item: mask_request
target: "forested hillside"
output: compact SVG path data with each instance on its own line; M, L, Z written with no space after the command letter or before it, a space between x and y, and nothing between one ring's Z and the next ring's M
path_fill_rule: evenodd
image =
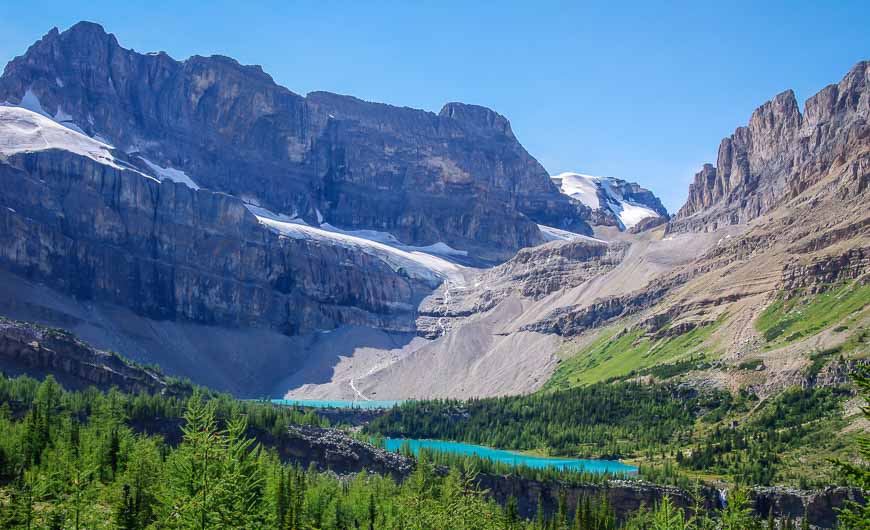
M688 485L691 478L716 478L733 483L751 485L786 484L803 487L822 487L837 481L833 467L825 457L852 455L854 436L839 433L847 424L843 406L853 393L847 388L792 389L763 404L747 392L734 396L725 392L696 390L673 384L609 383L556 392L466 401L441 400L405 403L372 422L369 431L391 436L456 440L485 445L563 456L627 459L641 463L642 474L650 478Z
M635 514L616 513L603 496L585 496L570 506L563 493L553 514L540 510L532 520L521 519L514 498L499 506L476 484L477 468L466 460L444 468L433 465L432 456L423 451L408 479L398 483L392 477L373 474L337 475L283 462L274 449L259 445L248 434L251 429L272 429L277 438L293 423L322 424L313 414L302 415L290 408L237 400L195 389L189 398L90 390L66 392L50 377L41 382L25 377L0 381L0 528L277 528L348 529L352 528L551 529L604 530L617 527L641 529L762 528L762 521L751 516L746 494L736 489L724 511L708 511L698 503L696 516L682 522L687 513L667 499ZM142 434L141 421L174 421L180 437ZM624 387L628 393L652 392L665 402L665 391ZM794 523L784 518L777 528L787 528ZM457 404L428 404L430 409Z

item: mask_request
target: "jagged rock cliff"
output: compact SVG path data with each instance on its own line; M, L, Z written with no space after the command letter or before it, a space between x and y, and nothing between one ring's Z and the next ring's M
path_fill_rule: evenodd
M38 104L48 115L105 140L124 152L137 153L157 165L183 171L202 187L237 195L282 213L300 216L310 222L327 222L347 228L371 228L391 232L406 243L427 245L442 241L487 259L507 259L516 249L543 241L536 222L588 232L588 210L561 197L544 170L517 142L506 119L487 108L449 102L439 114L367 102L351 97L315 91L304 98L278 85L259 66L244 66L227 57L193 57L180 62L163 53L143 55L121 47L115 37L96 24L81 22L61 34L56 28L7 65L0 82L0 102Z
M797 196L818 182L831 169L848 161L854 165L854 171L862 173L859 191L867 186L867 147L870 134L870 61L859 62L838 84L829 85L806 101L804 113L800 112L793 90L785 91L763 105L752 114L748 126L738 128L735 133L720 143L716 166L707 164L696 176L690 187L688 200L680 210L671 226L671 231L684 230L715 229L718 225L745 223Z

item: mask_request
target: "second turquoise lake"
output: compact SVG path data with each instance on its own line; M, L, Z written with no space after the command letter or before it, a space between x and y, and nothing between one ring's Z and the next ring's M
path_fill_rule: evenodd
M425 440L385 438L385 449L392 451L398 450L404 443L408 443L414 453L418 453L421 447L436 451L467 455L473 455L516 466L522 465L532 468L551 468L602 473L607 472L618 474L637 474L637 467L625 464L618 461L542 457L459 442L436 440Z

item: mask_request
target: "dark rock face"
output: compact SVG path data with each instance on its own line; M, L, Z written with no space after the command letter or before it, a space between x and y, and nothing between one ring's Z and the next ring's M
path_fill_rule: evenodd
M133 171L115 169L67 152L59 150L13 156L0 165L4 191L0 196L0 266L85 300L106 301L125 306L148 317L236 326L268 326L292 335L346 324L362 324L389 330L412 330L416 300L430 287L391 269L386 263L368 254L312 240L282 238L265 229L236 197L165 181L161 183Z
M65 331L0 318L0 366L5 370L54 375L59 381L70 386L81 387L92 385L105 389L114 386L125 392L159 392L167 389L167 385L162 376L152 371L132 365L115 354L96 350Z
M621 193L623 197L636 203L649 207L662 217L667 218L668 212L660 200L652 191L645 188L636 183L624 181L620 179L615 179Z
M807 517L810 525L820 528L835 528L837 523L837 508L845 507L846 500L863 504L867 501L864 494L858 488L831 487L817 491L803 491L784 488L754 488L749 495L754 503L753 510L763 518L772 507L775 516L789 516L796 519Z
M630 229L629 230L630 233L640 233L654 228L662 225L668 222L669 217L665 216L659 217L653 217L647 218L641 221Z
M340 474L357 473L365 470L385 475L391 475L399 481L410 474L414 466L414 461L408 458L357 440L338 430L304 426L292 425L288 427L289 439L281 442L277 448L281 457L300 462L304 465L313 463L321 469L328 469Z
M185 171L201 186L256 200L276 212L297 213L312 222L320 217L339 226L390 231L405 242L424 245L442 241L458 248L475 249L483 259L506 259L516 249L542 242L536 221L588 233L588 210L559 195L542 166L516 141L507 119L484 107L449 102L439 114L367 102L351 97L316 91L304 98L278 85L257 66L244 66L227 57L193 57L180 63L164 53L143 55L120 47L115 37L93 23L79 23L63 33L53 30L7 66L0 82L0 101L19 102L29 90L52 116L61 111L89 134L99 134L125 152L137 152L153 162Z
M755 110L747 127L740 127L720 144L716 166L705 165L690 187L689 198L670 227L674 231L715 229L718 225L744 223L770 211L784 201L794 197L810 187L831 171L842 169L854 171L843 164L858 164L854 169L863 175L861 182L868 181L866 156L854 161L855 156L865 152L870 139L870 61L857 64L839 84L829 86L807 100L803 115L799 109L794 93L789 89Z

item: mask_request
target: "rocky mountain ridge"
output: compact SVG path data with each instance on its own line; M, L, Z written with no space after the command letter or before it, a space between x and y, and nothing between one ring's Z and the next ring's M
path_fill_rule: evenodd
M64 331L11 320L0 317L0 368L5 374L54 375L68 388L82 388L92 385L104 389L115 387L130 393L146 392L150 393L171 391L165 377L157 371L133 365L126 360L112 353L98 350L79 340L73 335Z
M19 105L28 98L37 100L47 113L91 135L105 139L120 151L137 154L160 166L184 172L202 187L233 194L283 214L299 216L310 223L325 221L347 229L374 229L390 232L407 244L431 245L440 241L490 260L508 258L516 249L543 241L536 222L589 234L589 210L566 199L552 185L545 170L518 143L507 120L488 108L448 102L439 114L367 102L347 96L315 91L304 98L277 84L258 66L244 66L225 56L194 57L178 62L164 53L143 55L120 47L116 38L95 24L82 22L61 33L56 28L8 64L0 81L0 100Z
M867 186L867 141L870 113L870 91L868 85L870 62L859 62L838 84L829 85L807 100L801 114L794 92L790 90L783 92L757 109L752 115L747 126L741 127L720 143L716 166L707 164L696 176L690 187L688 200L675 217L670 230L715 229L716 225L745 223L771 210L806 191L820 180L831 167L837 167L848 161L854 166L848 170L860 176L859 193Z

